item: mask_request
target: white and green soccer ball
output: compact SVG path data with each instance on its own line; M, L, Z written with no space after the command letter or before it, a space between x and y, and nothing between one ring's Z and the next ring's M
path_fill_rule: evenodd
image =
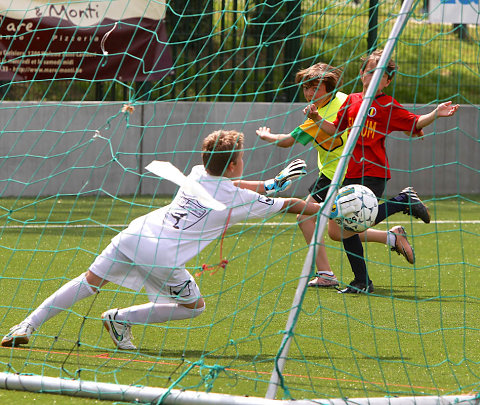
M331 218L343 228L347 230L359 233L364 231L374 225L378 211L378 201L374 193L368 188L362 185L355 184L343 187L339 191L332 208Z

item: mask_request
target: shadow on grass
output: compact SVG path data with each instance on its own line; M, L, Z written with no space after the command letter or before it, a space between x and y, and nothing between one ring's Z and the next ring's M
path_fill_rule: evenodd
M136 351L128 351L100 348L96 350L81 348L70 350L66 348L55 348L46 346L33 345L14 348L4 348L0 349L0 359L5 359L5 363L9 363L12 358L16 360L30 358L33 354L37 353L42 356L48 356L48 362L51 364L60 364L66 361L69 361L82 359L91 363L97 361L101 363L111 360L120 361L127 361L150 363L171 361L176 363L187 361L195 361L199 359L212 360L228 360L240 361L245 363L258 362L265 362L272 361L274 355L242 354L222 355L207 353L201 350L170 350L166 349L158 350L147 348L140 348Z
M437 291L431 291L431 294L427 294L427 291L417 289L415 292L415 286L408 285L408 286L382 287L375 286L375 290L371 296L376 296L388 298L419 302L423 301L444 302L457 302L462 303L469 302L473 303L477 301L473 300L469 300L465 295L444 295L440 296ZM355 296L360 296L364 294L355 294ZM421 295L417 293L422 293Z
M251 362L259 362L272 361L274 355L243 354L238 354L238 353L230 355L226 354L216 354L205 352L201 350L174 350L162 349L161 352L146 348L139 348L139 354L147 355L165 359L172 359L176 360L181 359L189 359L190 362L193 359L222 360L236 360L250 363Z

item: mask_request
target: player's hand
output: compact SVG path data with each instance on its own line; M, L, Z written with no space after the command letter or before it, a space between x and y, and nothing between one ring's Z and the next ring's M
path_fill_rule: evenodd
M261 127L256 130L256 134L263 140L268 140L271 135L271 129L267 127Z
M346 193L341 193L337 195L332 206L330 216L330 220L338 217L344 217L356 211L361 210L361 203L359 199L354 196L351 192Z
M309 104L304 108L303 113L309 118L316 122L322 120L322 117L319 115L317 107L315 104Z
M278 174L274 179L270 179L264 182L265 191L267 195L278 192L284 191L288 189L292 183L293 179L303 176L307 174L306 165L305 161L301 159L297 159L293 161Z
M439 104L436 110L436 113L437 117L447 117L451 116L455 114L459 107L459 105L458 104L454 105L453 106L451 101L450 101L443 103Z

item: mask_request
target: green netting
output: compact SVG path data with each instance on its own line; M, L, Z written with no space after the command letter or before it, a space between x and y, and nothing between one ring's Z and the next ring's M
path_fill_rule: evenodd
M304 197L318 175L316 149L298 144L285 150L261 141L254 132L262 125L277 133L289 133L303 122L305 102L300 88L294 81L296 71L322 61L343 69L343 84L337 89L347 94L360 91L360 58L376 46L383 48L401 7L401 1L235 1L225 2L192 0L188 2L143 2L148 6L166 5L167 48L172 60L172 69L139 66L132 79L115 78L12 78L1 83L0 168L0 334L5 334L66 282L82 274L116 234L137 217L169 203L177 187L144 171L151 160L171 161L186 174L201 161L202 139L216 129L235 129L245 133L245 179L270 179L289 161L298 157L308 162L308 176L296 181L286 195ZM398 213L376 227L381 230L404 225L418 261L412 265L380 243L364 243L366 262L376 290L371 294L341 295L333 288L307 289L295 327L277 398L294 399L416 396L475 395L479 388L480 360L478 349L479 262L477 247L480 231L478 212L480 199L478 30L476 25L430 23L424 2L417 2L392 56L400 68L387 92L415 113L424 114L446 99L462 105L456 116L428 125L423 141L395 132L387 139L392 175L384 196L388 199L406 186L414 186L431 210L432 222L428 224ZM242 222L230 228L222 243L215 241L187 266L192 275L205 263L216 264L220 259L220 249L229 262L226 269L196 277L206 303L206 311L197 319L133 326L135 351L116 350L99 317L107 309L146 303L148 295L108 284L101 293L80 302L44 324L23 348L0 348L1 372L258 397L264 397L285 333L286 324L308 248L293 214L278 214L262 220ZM352 280L352 273L341 244L325 237L328 258L342 288ZM1 2L3 16L8 10L33 9L37 2ZM114 27L112 21L97 25L103 35ZM43 2L74 9L75 1ZM15 55L16 66L27 63L27 53ZM161 40L156 30L144 28L153 42ZM152 79L155 73L168 73L162 79ZM122 5L138 7L139 2L127 1ZM478 13L478 4L472 2L471 13ZM90 2L101 8L108 2ZM100 58L97 71L107 62ZM63 34L59 23L54 33Z

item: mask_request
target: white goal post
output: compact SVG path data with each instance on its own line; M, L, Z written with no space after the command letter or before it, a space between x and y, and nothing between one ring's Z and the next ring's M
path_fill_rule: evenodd
M378 397L369 397L367 392L363 393L358 389L353 395L366 395L362 398L316 398L316 399L303 399L312 396L342 396L347 391L329 394L331 391L317 391L316 388L311 392L304 389L305 383L292 396L288 394L288 384L284 382L287 378L286 370L298 357L289 352L292 342L294 341L298 319L301 319L301 313L307 289L307 285L315 266L316 248L319 246L327 226L329 214L338 190L341 186L342 179L348 165L348 160L361 133L363 125L384 71L404 28L411 15L413 6L416 3L418 5L420 0L403 0L401 9L397 15L396 12L400 6L395 7L395 12L385 32L385 35L390 31L391 23L393 26L383 47L385 49L375 71L355 121L353 124L346 144L327 194L326 201L316 220L316 229L308 247L308 252L302 266L303 254L299 258L298 266L293 267L292 274L294 274L293 288L296 288L292 303L292 297L289 295L286 301L282 301L281 315L287 317L286 326L283 328L280 327L286 324L283 317L279 324L273 323L271 328L275 334L273 346L268 351L265 351L265 359L260 359L266 367L262 374L256 377L262 383L257 385L262 387L254 392L259 394L259 397L238 395L247 391L240 391L242 386L237 391L228 391L228 385L225 392L234 392L237 395L229 395L228 393L202 392L202 386L188 386L190 390L173 389L172 387L182 387L182 385L176 383L170 385L170 389L151 386L134 385L135 383L132 377L125 381L133 385L91 381L97 379L97 374L88 380L27 374L29 369L14 368L9 363L7 371L15 371L19 373L0 372L0 390L15 390L36 393L67 395L73 397L90 398L91 400L120 401L129 403L166 404L176 404L176 405L207 405L208 404L226 405L447 405L452 404L480 405L480 394L476 392L465 392L471 389L472 385L461 384L465 386L447 391L435 390L434 394L438 395L399 396L400 397L380 396L382 392L390 392L390 386L387 391L376 390ZM187 187L189 192L200 198L200 202L215 210L224 210L227 207L214 199L196 182L191 183L184 174L169 162L155 160L145 168L152 173L181 186ZM309 364L319 365L308 370L308 378L313 381L313 378L326 378L326 372L322 368L325 363L321 357L313 359L307 358ZM145 124L148 109L142 110L142 117L139 122L135 121L139 117L132 117L132 123L130 124L130 117L127 116L127 126L137 126L146 133L147 126ZM402 386L401 395L410 395L417 392L412 390L414 378L409 376L408 385ZM227 115L222 117L223 123L226 126L236 121ZM22 226L22 230L43 226L32 222ZM110 138L105 138L112 152L111 157L115 161L114 148ZM316 339L323 337L320 331L314 329L311 334ZM150 385L156 385L156 380L136 379ZM180 127L182 123L168 122L168 126ZM135 173L136 178L148 178L148 173L138 175ZM256 318L263 322L267 317L263 313ZM258 351L252 349L254 361L257 361ZM146 146L144 155L141 159L152 153ZM337 373L331 380L338 384L340 378L337 378ZM255 266L246 263L245 268L249 270ZM267 270L267 265L256 266L262 270ZM475 387L478 387L478 374L475 375ZM183 114L176 113L180 120L184 119ZM175 153L186 152L175 147ZM43 360L42 369L50 360ZM239 356L230 362L235 365ZM278 237L278 233L272 231L273 237ZM338 317L332 317L336 324L338 323ZM193 116L188 116L188 120L195 121ZM50 225L53 226L60 226L54 221ZM449 395L439 396L441 392L448 393ZM299 399L280 399L283 398L293 398L296 395ZM304 325L299 323L298 330L300 330ZM296 223L290 225L297 230ZM315 350L318 346L312 345L312 350ZM302 267L301 274L298 274L298 269ZM360 38L363 36L363 30L360 31ZM108 52L103 49L104 55L108 55ZM248 107L254 109L255 103ZM158 129L153 125L151 131ZM204 351L200 355L203 357L207 351ZM72 227L78 226L71 221ZM298 276L298 285L294 286ZM82 245L79 249L87 250ZM23 366L23 359L18 356ZM169 149L168 145L163 147L166 150ZM260 3L253 2L258 7ZM305 303L311 297L307 296ZM393 367L396 367L396 362L393 362ZM427 368L433 363L427 363ZM345 367L350 372L350 366ZM163 385L163 379L158 385ZM107 37L114 28L107 33ZM189 122L193 126L198 124ZM306 246L302 239L302 246ZM292 290L288 290L288 294L291 294ZM203 125L203 116L200 123ZM165 353L159 350L156 353ZM410 390L403 389L408 386ZM165 158L160 152L160 157ZM143 168L143 163L138 166ZM16 224L11 227L21 226ZM211 288L216 293L217 289ZM205 119L205 127L208 121ZM135 154L131 154L135 160ZM12 156L17 160L18 156ZM393 370L393 373L397 372L397 369ZM102 346L99 344L95 349ZM240 330L244 329L242 324ZM351 381L345 380L348 384ZM251 121L256 123L256 119ZM212 332L212 336L217 336ZM92 226L88 224L85 227ZM23 155L19 155L23 159ZM278 343L281 340L280 346Z
M102 400L171 405L222 405L226 404L233 405L311 405L315 404L334 405L413 405L419 403L423 405L439 405L460 404L479 405L480 398L468 395L439 397L363 398L338 399L288 400L272 400L263 398L234 396L223 394L188 391L150 387L134 386L57 378L43 376L23 375L8 373L0 373L0 389L17 390L42 393L51 393Z
M299 313L302 309L302 303L307 287L307 283L311 273L314 259L314 251L319 245L327 225L333 202L348 164L349 158L360 134L369 109L374 98L380 81L400 35L410 15L413 0L405 0L402 5L401 9L387 40L383 52L361 105L350 132L327 194L326 200L319 215L315 233L310 244L308 253L305 261L286 325L284 336L279 352L275 359L275 364L267 391L266 398L275 398L282 379L281 375L284 368L296 322Z

